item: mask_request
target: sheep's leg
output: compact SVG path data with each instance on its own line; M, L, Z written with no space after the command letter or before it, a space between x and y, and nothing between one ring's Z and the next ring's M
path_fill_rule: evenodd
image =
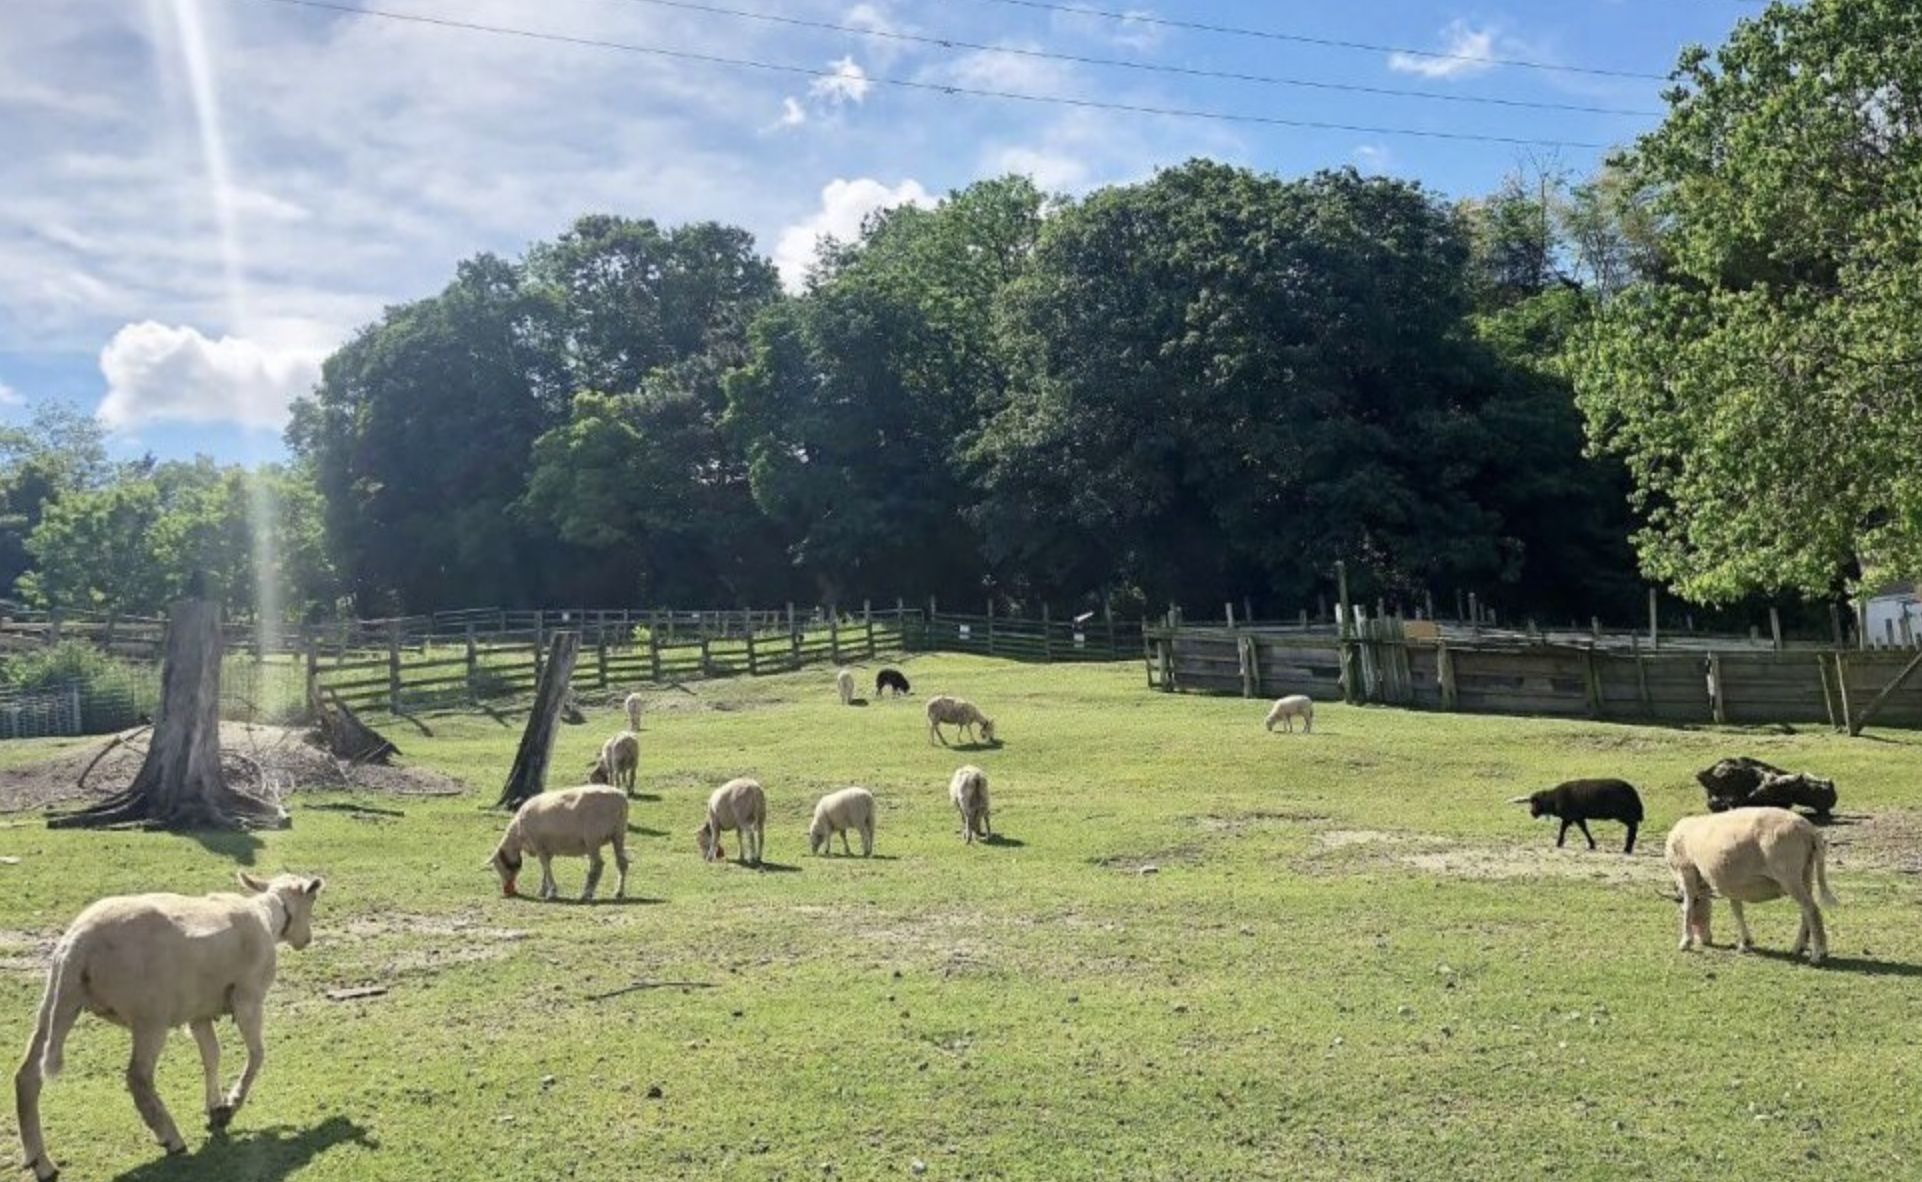
M584 902L592 901L604 870L604 860L598 847L590 850L588 854L589 867L583 892L580 899Z
M44 1083L42 1064L44 1040L37 1030L25 1058L15 1075L16 1111L25 1156L24 1167L33 1171L37 1182L51 1182L58 1177L59 1169L45 1153L44 1135L39 1114L39 1099Z
M235 996L231 1015L245 1042L247 1058L242 1076L228 1096L227 1105L231 1114L237 1112L245 1102L264 1063L263 1010L261 998Z
M617 873L617 883L615 898L620 899L625 897L625 891L630 863L625 847L624 834L616 834L613 844Z
M220 1045L211 1020L200 1020L191 1023L190 1028L199 1050L203 1067L205 1106L210 1131L224 1129L231 1119L232 1111L224 1105L219 1080Z
M1597 844L1584 819L1581 819L1576 822L1583 835L1587 839L1590 850L1597 849Z
M549 900L558 896L558 886L552 872L551 855L543 854L538 856L542 871L542 880L540 896L543 900Z
M1627 836L1623 854L1632 854L1639 825L1635 822L1626 822Z
M1827 956L1827 941L1824 921L1814 898L1805 887L1798 884L1799 889L1787 892L1801 909L1802 919L1797 938L1791 952L1798 957L1807 949L1812 964L1820 964Z
M1739 952L1749 952L1753 945L1752 933L1746 921L1744 905L1740 899L1729 898L1730 907L1738 932L1738 942L1735 949Z
M1564 848L1566 835L1571 823L1564 819L1561 823L1556 844L1557 848Z
M851 845L847 829L843 829L840 834L843 842L844 856L852 856Z
M874 828L871 821L862 827L863 847L863 857L871 857L872 853L874 834Z
M126 1081L140 1116L170 1155L185 1152L186 1145L155 1087L155 1069L168 1032L164 1025L143 1025L133 1029L133 1048L126 1074Z
M979 815L981 827L981 832L983 837L992 837L991 821L989 807L983 806Z

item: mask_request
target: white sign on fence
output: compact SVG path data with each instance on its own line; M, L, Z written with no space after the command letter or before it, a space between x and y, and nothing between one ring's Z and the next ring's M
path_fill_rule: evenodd
M963 639L969 638L970 634L970 626L966 623L958 625L958 636Z
M1073 634L1074 644L1076 648L1084 648L1086 641L1086 634L1078 631Z

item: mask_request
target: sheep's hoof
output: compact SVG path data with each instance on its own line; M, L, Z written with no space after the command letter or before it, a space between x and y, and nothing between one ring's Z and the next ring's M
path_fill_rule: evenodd
M235 1114L234 1106L224 1104L210 1110L208 1114L208 1126L211 1131L223 1131L229 1126Z
M1749 942L1741 941L1736 944L1734 949L1737 953L1741 953L1745 954L1753 951L1753 946Z
M60 1170L51 1160L43 1156L27 1163L25 1168L31 1169L37 1182L56 1182L60 1175Z
M184 1155L188 1151L188 1147L184 1141L170 1145L162 1145L168 1157Z

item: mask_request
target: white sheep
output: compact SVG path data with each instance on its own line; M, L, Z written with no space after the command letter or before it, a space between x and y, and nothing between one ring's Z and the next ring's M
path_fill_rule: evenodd
M837 672L835 680L841 704L845 706L853 703L856 686L854 674L850 669L843 668Z
M632 732L638 732L640 725L640 718L643 705L642 695L638 692L628 694L624 701L624 707L628 720L628 730Z
M949 789L950 797L962 818L965 838L968 843L973 843L977 835L985 838L992 836L989 812L990 807L987 775L982 769L968 764L956 770L951 779Z
M589 774L589 783L595 785L610 785L621 788L630 798L635 790L640 750L638 736L630 732L623 732L605 740Z
M731 829L741 834L741 864L759 866L763 856L766 797L762 786L754 779L738 778L724 784L710 795L707 804L706 818L696 832L697 842L704 858L709 861L724 860L726 855L720 841L720 834Z
M552 900L559 894L550 863L555 856L586 856L590 864L581 900L593 900L604 866L600 848L611 843L617 868L616 898L623 898L630 862L625 850L629 806L625 793L610 786L590 785L539 794L520 806L489 862L501 878L503 896L517 896L517 879L527 853L537 857L542 874L539 898Z
M838 833L842 837L844 853L852 855L847 831L858 831L863 841L863 857L872 856L876 815L875 799L870 791L860 787L850 787L821 797L817 803L808 832L810 851L817 854L825 852L831 854L831 838Z
M267 881L241 871L237 876L248 895L218 894L202 897L150 894L102 899L83 911L55 947L35 1030L15 1080L18 1122L28 1167L40 1182L51 1182L60 1172L46 1152L38 1102L44 1081L62 1071L65 1038L83 1009L132 1031L133 1050L125 1078L141 1117L169 1154L185 1152L185 1143L155 1087L155 1066L171 1028L189 1026L201 1053L209 1128L223 1130L246 1100L264 1062L263 1003L276 974L278 943L302 950L310 943L312 910L323 879L284 874ZM247 1062L238 1084L223 1097L219 1087L219 1045L212 1022L230 1013L247 1046Z
M948 743L940 728L943 724L959 727L961 732L974 738L974 727L979 727L981 739L989 743L995 743L994 724L972 702L947 695L939 695L929 699L926 705L926 714L929 724L930 742L939 741L944 747Z
M1819 964L1827 955L1827 936L1817 897L1823 905L1835 906L1826 875L1826 841L1822 833L1797 812L1773 807L1743 807L1720 813L1683 818L1670 829L1664 851L1681 893L1682 950L1710 943L1711 888L1728 900L1738 928L1738 950L1747 951L1754 942L1744 914L1744 903L1767 902L1786 895L1800 906L1802 920L1790 955L1799 956L1807 949L1811 963Z
M1281 698L1274 703L1265 719L1266 729L1272 733L1278 721L1283 724L1283 729L1289 733L1294 731L1293 719L1299 716L1303 721L1303 733L1312 732L1314 708L1312 699L1304 695L1290 695Z

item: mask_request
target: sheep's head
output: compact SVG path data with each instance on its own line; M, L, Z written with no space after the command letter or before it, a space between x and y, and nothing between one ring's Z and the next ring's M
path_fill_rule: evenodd
M996 742L995 727L993 721L983 717L978 725L984 741L991 744Z
M810 825L807 834L811 854L819 854L824 847L828 845L831 836L828 830L828 826L823 819L817 818Z
M286 874L278 875L267 881L241 870L236 876L242 887L253 894L272 894L281 903L285 918L278 936L296 950L304 949L311 941L311 918L314 901L325 883L323 878Z
M695 830L697 843L705 861L724 860L726 855L712 822L708 820Z
M607 762L603 759L598 759L591 765L587 782L596 785L606 785L611 783Z
M495 869L501 880L503 897L517 897L516 881L523 864L522 854L504 840L493 854L489 864Z
M1518 796L1510 799L1509 804L1525 804L1529 806L1531 818L1538 818L1552 813L1552 806L1549 798L1551 794L1544 791L1528 795Z

